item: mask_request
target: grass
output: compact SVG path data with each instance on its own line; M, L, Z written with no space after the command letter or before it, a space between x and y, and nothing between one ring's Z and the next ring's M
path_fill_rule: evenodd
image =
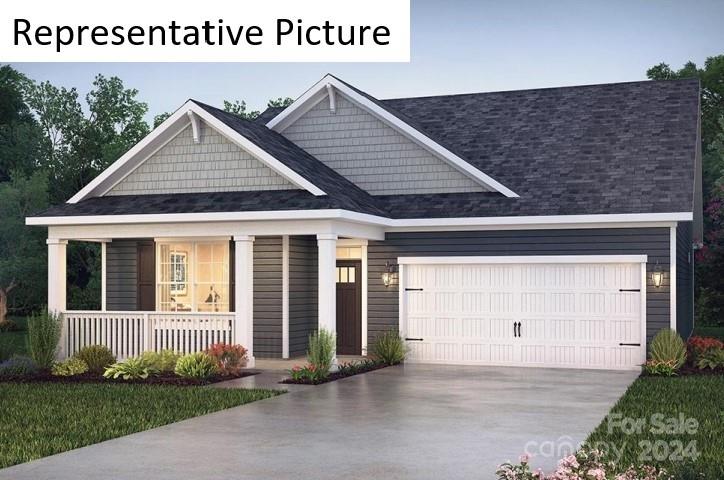
M10 316L7 318L11 319L17 323L21 330L12 332L0 332L0 347L3 351L7 350L9 355L15 354L22 355L26 355L27 353L26 341L27 337L27 317L14 317Z
M0 417L2 424L0 431L0 469L5 467L175 422L185 419L275 396L280 392L258 389L232 389L110 384L8 384L0 384Z
M724 326L695 326L694 330L693 335L708 337L712 337L717 338L724 341Z
M621 456L616 462L618 466L624 468L632 464L653 464L665 468L679 479L693 478L718 480L724 478L724 436L721 429L724 424L724 402L721 395L724 390L724 375L707 375L703 376L669 377L640 377L633 383L604 420L588 438L589 445L604 447L608 453L621 448ZM656 432L655 414L662 414L665 421L670 422L675 419L695 419L699 426L692 426L693 433L684 431L670 432ZM643 427L632 432L619 427L615 422L617 413L627 418L645 422ZM694 459L688 454L697 451L699 456ZM676 458L676 453L681 453L684 458Z

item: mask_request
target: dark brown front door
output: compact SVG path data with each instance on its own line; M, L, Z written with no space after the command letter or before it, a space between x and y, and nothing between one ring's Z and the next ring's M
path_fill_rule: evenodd
M336 307L337 353L343 355L361 355L361 296L362 290L361 277L361 261L347 260L339 260L336 264Z
M155 311L155 245L153 240L148 241L144 240L138 242L137 247L137 309L143 311Z

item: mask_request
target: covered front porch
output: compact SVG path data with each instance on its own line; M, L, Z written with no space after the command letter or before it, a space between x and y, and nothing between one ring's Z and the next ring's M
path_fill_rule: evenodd
M200 351L217 342L240 344L248 349L249 367L254 367L257 359L288 359L305 355L308 335L320 328L337 333L339 324L349 331L339 332L345 346L340 352L349 355L365 355L367 348L367 241L385 239L379 227L362 222L337 219L258 221L227 221L130 223L141 219L106 218L107 223L90 223L78 225L50 225L48 233L48 309L62 313L63 321L60 355L65 358L87 345L100 344L108 346L119 359L135 356L145 351L173 350L185 353ZM92 241L101 243L102 271L101 310L79 311L66 309L66 249L69 241ZM351 297L352 306L360 311L348 320L349 308L338 315L337 294L340 279L339 261L344 261L344 282L358 284L357 297Z

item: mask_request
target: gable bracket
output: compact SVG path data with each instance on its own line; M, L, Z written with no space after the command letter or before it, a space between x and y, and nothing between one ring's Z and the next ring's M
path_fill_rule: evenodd
M186 112L191 122L193 137L193 141L197 144L201 142L201 137L200 139L201 131L200 118L190 109Z
M329 83L327 83L326 87L327 93L328 91L329 105L330 113L335 115L336 111L336 107L335 100L336 100L334 87Z

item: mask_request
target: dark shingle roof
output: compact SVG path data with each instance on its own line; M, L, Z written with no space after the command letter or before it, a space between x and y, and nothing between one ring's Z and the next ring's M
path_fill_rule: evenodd
M329 198L320 198L303 191L249 192L208 194L153 195L141 197L107 197L54 207L40 215L76 215L130 213L167 213L183 211L228 211L339 208L397 218L683 212L693 212L694 165L697 142L699 84L697 80L638 82L517 91L379 100L349 86L451 150L522 197L508 199L497 193L473 193L371 196L277 133L263 126L283 109L271 107L252 123L196 101L200 106L329 194Z

